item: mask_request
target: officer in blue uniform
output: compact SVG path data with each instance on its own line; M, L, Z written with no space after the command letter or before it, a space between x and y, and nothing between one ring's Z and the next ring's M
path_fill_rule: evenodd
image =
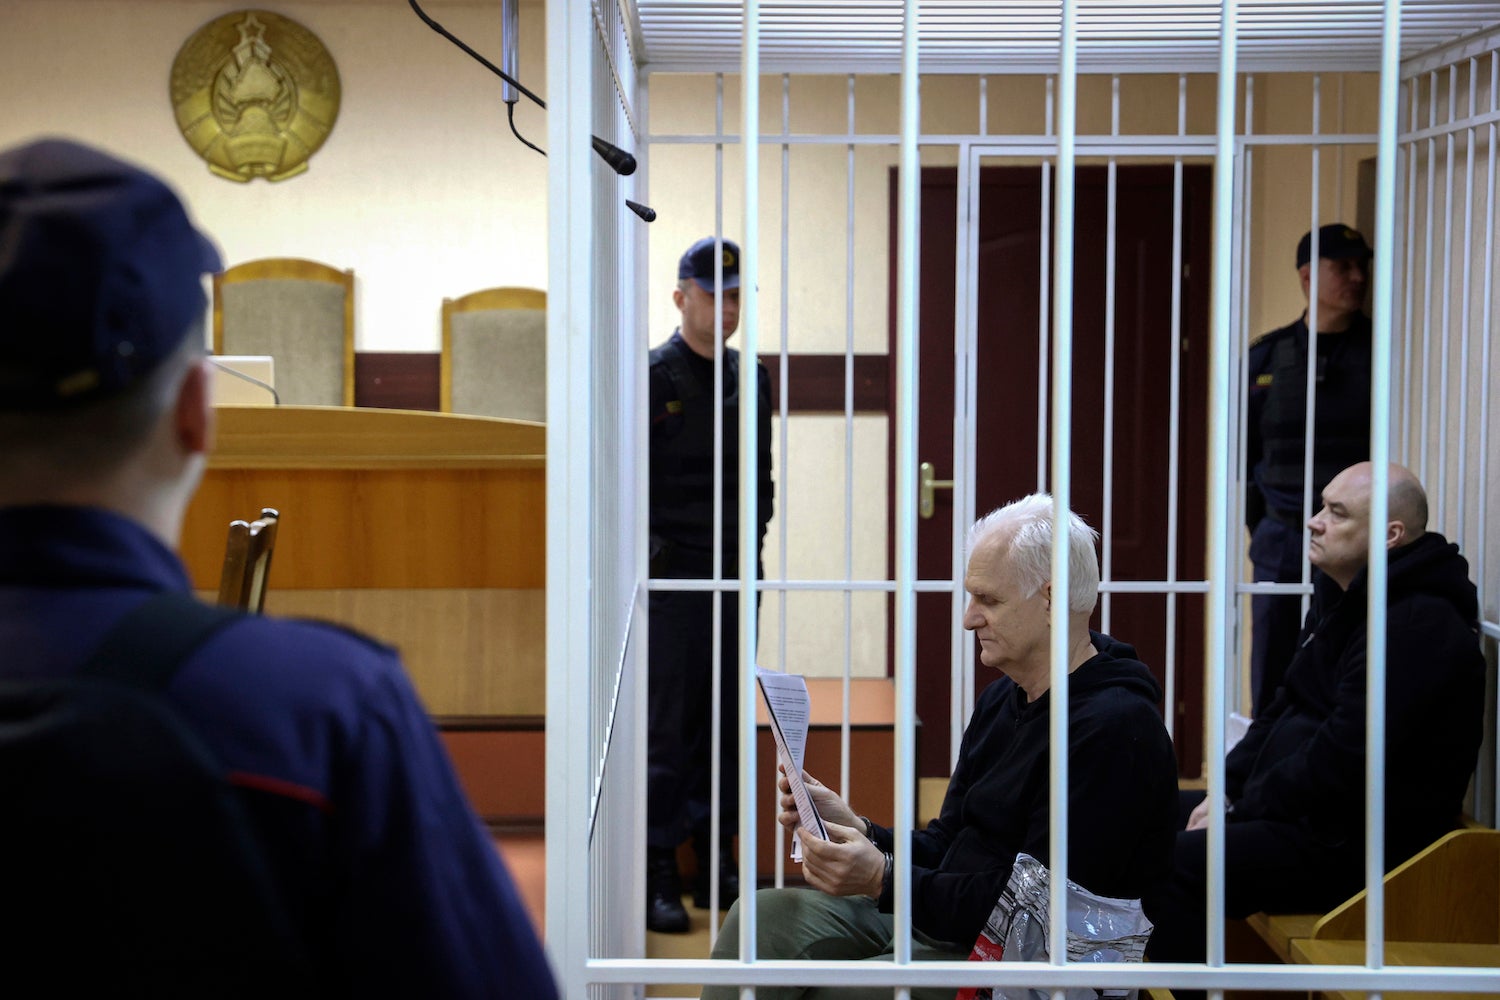
M191 583L174 550L212 442L211 373L203 348L203 273L220 270L219 254L193 226L175 195L156 177L87 146L46 139L0 153L0 649L0 680L62 678L76 672L121 618L164 590L191 595ZM394 650L331 625L246 615L220 628L183 663L162 694L231 777L320 995L551 998L556 988L535 931L490 839L477 821ZM87 962L91 942L74 939L68 946ZM156 982L151 995L175 995L166 982Z
M737 577L739 352L723 346L722 395L716 403L714 385L716 276L721 282L722 337L735 333L739 317L739 248L732 241L706 238L695 243L679 260L679 284L673 295L682 322L671 338L650 353L649 377L651 577L699 580L713 576L714 537L715 411L722 411L722 576ZM700 909L709 905L710 831L713 594L705 592L655 591L649 595L649 704L647 834L647 927L652 930L677 934L689 930L676 860L676 848L691 836L699 861L693 901ZM726 908L738 897L739 885L730 841L737 824L737 593L721 594L721 688L720 905ZM773 503L769 375L758 362L757 509L759 539L763 540Z
M1297 321L1263 336L1251 345L1248 361L1247 490L1246 517L1251 536L1249 552L1256 582L1300 583L1304 559L1302 541L1308 361L1308 319L1306 311ZM1337 472L1369 457L1370 430L1371 326L1364 310L1371 250L1361 233L1338 222L1319 228L1319 257L1311 509L1318 510L1323 489ZM1270 703L1295 652L1301 625L1301 599L1296 595L1255 595L1252 599L1252 693L1255 712ZM1311 279L1311 235L1307 233L1298 244L1296 260L1304 296L1309 294Z

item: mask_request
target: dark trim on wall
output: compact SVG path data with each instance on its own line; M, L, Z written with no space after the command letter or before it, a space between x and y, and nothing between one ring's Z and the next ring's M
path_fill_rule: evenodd
M440 409L440 357L439 353L358 352L355 356L355 404L362 407L389 408L436 411Z
M845 354L788 354L788 412L793 413L843 413L845 409ZM852 360L852 398L854 412L886 414L889 407L889 357L883 354L855 354ZM780 393L781 359L779 354L763 354L760 359L769 372L773 407L779 407Z
M545 730L545 717L540 715L530 716L453 716L432 716L433 725L440 731L457 732L541 732Z
M440 408L440 355L435 352L357 352L355 358L355 401L357 406L435 411ZM845 406L845 355L800 353L788 355L788 412L793 413L843 413ZM883 354L855 354L852 363L854 412L862 414L884 414L889 412L890 380L889 358ZM769 373L773 405L780 407L781 356L768 354L760 356Z

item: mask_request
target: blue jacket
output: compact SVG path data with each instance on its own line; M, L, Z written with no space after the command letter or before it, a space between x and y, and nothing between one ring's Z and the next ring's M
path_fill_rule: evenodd
M469 806L434 730L394 651L333 625L248 616L221 629L183 664L164 694L218 757L244 795L290 910L316 963L324 994L548 998L557 996L543 950L497 852ZM154 592L191 589L183 565L155 536L123 517L91 508L35 507L0 511L0 677L60 677L77 669L122 616Z

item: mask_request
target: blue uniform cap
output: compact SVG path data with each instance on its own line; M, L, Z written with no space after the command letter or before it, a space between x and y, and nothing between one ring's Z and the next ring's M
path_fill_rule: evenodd
M679 280L691 278L706 290L712 292L715 286L715 241L713 237L706 237L694 243L681 257L679 263ZM722 287L726 290L739 288L740 251L736 243L725 238L722 242Z
M142 379L180 345L206 306L200 276L223 269L214 245L194 227L178 197L157 177L89 146L62 139L46 139L0 151L0 410L52 409L114 395Z
M1332 223L1320 227L1318 231L1319 245L1318 252L1321 259L1337 260L1352 259L1369 260L1374 254L1360 232L1342 223ZM1296 258L1298 269L1311 261L1311 231L1300 239L1297 249Z

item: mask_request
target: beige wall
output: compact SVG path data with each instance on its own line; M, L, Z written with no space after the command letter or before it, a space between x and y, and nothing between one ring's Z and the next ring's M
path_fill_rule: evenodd
M87 0L7 0L0 8L0 92L8 96L0 123L0 146L48 133L92 140L149 165L176 184L205 228L216 236L228 264L264 256L304 256L356 270L357 347L366 351L432 351L438 349L440 300L499 283L546 287L545 160L510 137L496 79L418 21L405 3L276 3L269 8L304 25L320 37L339 67L344 99L337 125L306 174L280 182L240 184L212 176L178 132L168 94L168 76L177 50L202 24L248 3ZM499 51L499 4L438 2L429 7L452 31L494 57ZM544 96L542 6L528 2L522 7L522 79ZM545 148L545 114L522 102L515 115L522 133Z

